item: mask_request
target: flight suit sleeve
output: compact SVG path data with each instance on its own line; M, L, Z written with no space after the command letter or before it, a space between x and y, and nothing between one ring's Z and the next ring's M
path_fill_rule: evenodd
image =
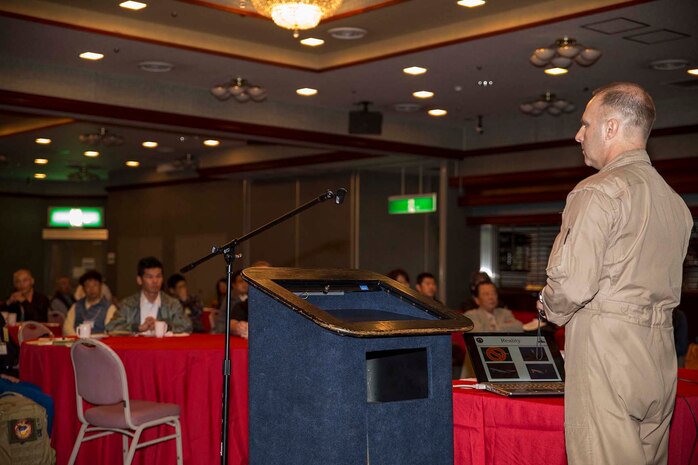
M542 290L543 304L547 319L553 323L560 325L566 324L577 310L585 306L595 296L599 289L599 279L610 236L614 224L615 208L610 197L595 189L587 188L570 194L563 215L562 227L554 243L546 270L548 278L546 287Z

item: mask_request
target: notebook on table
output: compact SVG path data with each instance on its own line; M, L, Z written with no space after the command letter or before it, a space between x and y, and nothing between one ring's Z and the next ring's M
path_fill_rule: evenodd
M466 347L479 383L487 390L504 396L564 396L564 361L557 345L550 335L541 335L525 333L464 333Z

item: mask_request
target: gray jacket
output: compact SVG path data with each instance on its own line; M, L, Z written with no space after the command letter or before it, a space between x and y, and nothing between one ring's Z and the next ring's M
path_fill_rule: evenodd
M111 320L106 327L107 331L124 331L137 332L141 321L140 308L140 299L141 293L139 292L124 299ZM179 301L172 297L161 291L160 293L161 305L158 311L157 320L167 322L169 331L176 333L192 332L192 326L191 321L186 315Z

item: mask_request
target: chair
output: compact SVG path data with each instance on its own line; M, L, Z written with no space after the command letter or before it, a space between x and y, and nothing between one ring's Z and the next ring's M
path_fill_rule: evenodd
M53 334L49 328L41 323L33 321L26 321L21 323L18 332L18 343L21 348L23 340L34 339L41 337L53 336Z
M65 318L65 314L59 311L53 310L49 310L48 315L48 322L51 323L56 323L62 326L64 322Z
M116 433L121 434L124 465L130 465L137 449L173 439L176 441L177 464L182 465L182 453L181 430L179 419L180 410L178 405L138 400L130 400L126 375L123 363L115 352L103 343L95 340L79 339L71 346L71 357L75 377L77 408L78 418L82 424L69 460L69 465L74 465L81 443ZM174 428L174 434L139 443L140 436L145 429L160 425L167 425ZM83 400L94 406L84 410ZM97 434L86 436L93 431ZM128 437L132 439L129 447Z

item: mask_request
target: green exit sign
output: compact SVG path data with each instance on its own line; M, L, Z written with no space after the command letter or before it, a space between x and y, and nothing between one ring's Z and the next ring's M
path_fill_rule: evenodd
M48 226L55 228L100 228L104 227L104 216L103 209L99 207L48 207Z
M430 193L428 194L421 194L397 196L390 196L388 199L388 210L389 214L409 214L428 213L435 212L437 208L437 202L436 193Z

